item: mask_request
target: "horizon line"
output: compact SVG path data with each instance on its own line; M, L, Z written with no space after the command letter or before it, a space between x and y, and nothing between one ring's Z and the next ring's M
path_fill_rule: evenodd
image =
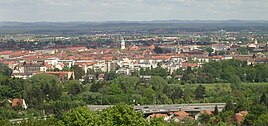
M146 22L163 21L267 21L268 23L268 18L267 20L261 19L181 19L183 20L177 19L162 19L164 20L160 19L155 19L157 20L112 20L96 21L92 20L90 21L82 20L78 21L80 20L74 21L0 21L0 23L6 23L4 22L9 23L64 23L81 22L86 22L84 23L91 22L97 23L114 22Z

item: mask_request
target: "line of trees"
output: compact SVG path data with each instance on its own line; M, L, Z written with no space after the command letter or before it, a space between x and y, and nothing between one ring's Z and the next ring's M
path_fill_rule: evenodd
M208 63L203 64L201 68L195 69L188 69L182 72L183 76L182 81L186 83L223 83L230 82L231 77L236 76L243 82L267 82L268 80L268 65L266 64L248 65L244 62L237 60L223 60L221 61L212 61Z

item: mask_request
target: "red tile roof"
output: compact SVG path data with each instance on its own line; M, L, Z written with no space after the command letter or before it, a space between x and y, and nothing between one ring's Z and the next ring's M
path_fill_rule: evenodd
M163 118L169 116L166 114L151 114L153 115L149 115L150 117L155 118Z
M207 110L204 110L200 111L200 113L205 114L212 115L213 113L211 111Z
M175 112L173 113L177 116L180 116L185 117L190 115L186 112L184 111L177 111L179 112Z
M15 98L17 99L13 99L11 105L12 103L12 107L16 107L21 106L23 105L23 101L24 99L19 98L21 99Z

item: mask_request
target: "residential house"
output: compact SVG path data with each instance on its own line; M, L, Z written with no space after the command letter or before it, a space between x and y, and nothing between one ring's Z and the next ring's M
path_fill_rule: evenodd
M188 113L184 111L178 111L173 113L174 115L175 116L171 119L175 122L183 122L187 119L192 119L192 117L190 117Z
M23 109L27 109L27 106L25 100L21 98L14 98L16 99L12 99L11 104L12 107L14 108L18 107L22 107Z
M237 113L235 113L234 118L235 121L239 124L241 124L245 119L248 114L248 111L241 111Z
M146 119L150 121L152 118L163 118L165 122L166 121L169 121L170 117L166 114L161 114L160 112L159 114L155 114L149 115Z

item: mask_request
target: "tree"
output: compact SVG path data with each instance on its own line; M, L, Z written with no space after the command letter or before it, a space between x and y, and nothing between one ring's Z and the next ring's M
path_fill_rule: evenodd
M238 75L235 75L231 76L231 77L229 81L231 84L231 88L232 90L236 90L241 88L241 80L239 76Z
M205 97L205 87L201 85L200 85L196 88L195 92L195 96L197 99L201 99Z
M219 113L217 105L216 105L214 109L214 115L218 115Z
M248 49L245 47L241 47L237 50L239 50L240 54L245 55L249 54L248 53Z
M169 97L173 96L172 95L175 91L174 87L172 87L168 85L166 85L163 90L163 93L167 95Z
M201 114L198 118L199 122L204 123L202 124L207 124L211 117L210 115L206 114Z
M263 119L263 117L259 118L262 114L267 114L268 112L267 106L266 108L265 106L261 104L258 104L256 105L251 106L249 113L246 117L243 123L243 125L254 125L255 122L255 124L259 124L264 123L258 119ZM255 125L258 126L260 125Z
M268 101L267 96L265 92L263 93L262 94L260 98L260 103L261 103L267 106L268 108L268 103L267 99Z
M150 73L152 74L150 75L156 76L160 76L164 78L166 78L168 76L168 72L167 69L160 67L162 66L157 66L156 68L152 68Z
M29 82L26 82L25 86L24 87L24 96L29 105L32 106L39 107L42 102L47 101L56 100L60 98L62 92L62 88L60 84L59 80L56 76L48 74L38 74L36 75L35 75L29 79Z
M56 118L61 119L64 113L64 112L69 111L71 109L78 108L76 107L84 106L87 104L80 100L79 101L77 100L71 99L71 97L66 96L68 97L63 97L59 100L50 102L48 107L43 109L47 110L45 111L47 112L52 111Z
M171 124L166 121L162 118L154 118L150 119L150 123L149 121L150 126L171 126Z
M254 125L257 126L267 126L268 124L268 114L266 113L261 115L260 115L257 120L254 121Z
M110 71L112 72L106 72L105 75L105 80L109 81L112 80L113 80L118 77L118 74L114 71Z
M66 85L67 86L68 94L75 95L81 92L82 91L82 87L79 81L77 80L69 80Z
M70 68L74 70L75 79L77 80L83 78L81 77L85 75L85 71L80 67L77 65L75 65Z
M250 113L255 115L258 116L259 116L264 113L268 113L268 108L265 106L261 104L258 104L251 106L250 111Z
M167 81L161 77L159 76L152 76L148 81L149 85L151 85L154 90L161 92L163 92L163 90L165 86L166 84L167 86Z
M1 81L0 79L0 99L11 98L19 98L23 97L24 90L24 86L26 81L22 79L16 78L8 78L4 77ZM1 80L1 76L0 78Z
M12 73L12 69L11 69L7 66L6 66L1 63L0 64L0 77L1 75L4 76L10 77Z
M209 56L213 55L212 54L213 51L214 53L214 49L211 48L213 47L207 47L206 46L205 51L209 53Z
M221 120L224 122L228 122L233 118L234 112L235 111L224 111L226 110L222 111L223 112L219 113L218 117L219 115L220 119ZM217 117L217 116L216 115L216 117Z
M120 95L124 94L124 91L121 89L119 84L112 84L108 85L105 85L98 91L103 94L114 95Z
M3 126L12 126L12 123L8 120L1 120L0 118L0 125Z
M60 125L65 126L85 126L89 125L96 126L100 124L99 122L99 118L98 114L94 113L95 112L90 111L88 107L79 107L74 109L64 114L62 118L59 122Z
M228 100L225 106L224 111L234 111L235 108L233 102L230 100Z
M101 113L100 117L101 123L102 125L117 126L124 125L124 126L128 125L137 126L146 126L147 124L146 120L143 117L142 113L138 112L136 112L132 106L123 104L119 104L110 108L104 109Z
M28 118L28 120L24 120L18 124L20 125L18 126L58 126L57 122L58 120L52 117L49 117L49 118L45 120L46 119L38 118Z
M160 54L163 53L163 49L161 47L157 46L156 45L154 51L156 54Z
M177 99L178 99L182 98L183 94L183 92L181 88L180 87L176 87L174 92L172 94L170 98L174 101L173 102Z
M139 82L139 78L135 77L127 76L121 76L117 77L115 80L114 79L112 83L115 84L120 84L120 88L125 92L123 93L130 94L134 93L134 90L137 85Z
M102 104L103 100L105 101L102 94L101 93L93 92L86 92L82 93L82 95L83 101L87 103L88 104L98 105Z
M91 87L90 85L90 91L93 92L98 92L100 88L101 89L104 85L108 85L104 82L106 81L101 81L97 82L92 83Z
M250 104L248 99L246 98L240 97L238 102L236 102L236 105L235 112L238 112L248 110L250 109Z

